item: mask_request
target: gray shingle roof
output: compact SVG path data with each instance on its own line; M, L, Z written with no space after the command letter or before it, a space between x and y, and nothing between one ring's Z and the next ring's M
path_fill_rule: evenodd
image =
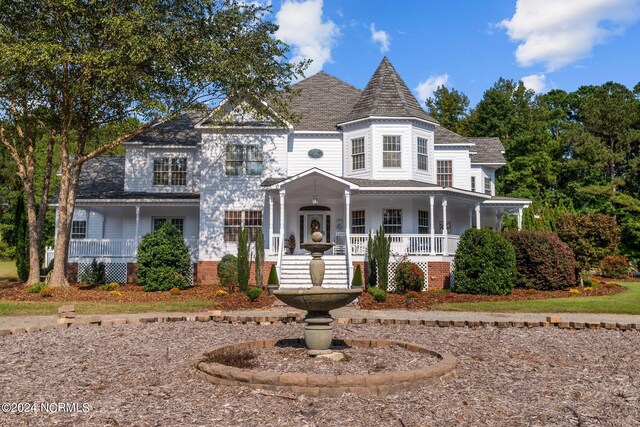
M384 57L363 91L357 103L343 122L347 122L372 116L391 117L409 117L418 118L436 123L438 122L425 112L394 68L386 56Z
M434 134L434 144L437 145L460 144L472 144L473 142L466 138L451 131L441 126L436 126Z
M336 125L345 119L358 100L361 92L358 88L348 84L341 80L324 72L320 72L293 85L292 89L299 91L299 95L294 97L289 104L291 112L300 116L299 122L294 124L294 130L307 131L336 131Z
M189 111L171 120L157 125L137 136L131 139L131 141L141 142L145 145L174 145L193 146L197 144L201 141L201 134L199 130L195 129L195 125L206 116L206 111Z
M468 140L476 144L475 148L471 149L477 153L471 155L471 164L478 164L487 163L492 164L505 164L506 160L503 154L504 148L499 138L495 137L487 137L483 138L477 137L469 137Z
M414 180L379 180L356 178L342 178L345 180L364 188L369 187L387 187L391 188L410 187L439 187L437 185Z
M125 165L125 156L102 156L88 161L83 166L79 179L77 194L77 201L92 199L198 199L200 194L194 193L159 193L137 192L124 192ZM57 193L53 198L52 202L57 204Z

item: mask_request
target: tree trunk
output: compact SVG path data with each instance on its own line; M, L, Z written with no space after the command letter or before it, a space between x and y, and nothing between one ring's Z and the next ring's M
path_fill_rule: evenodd
M37 219L38 215L35 203L35 198L33 186L29 179L24 181L25 197L25 202L27 213L28 222L29 248L29 276L26 282L26 285L31 285L40 281L40 258L39 254L40 250L40 245L43 228L39 227Z

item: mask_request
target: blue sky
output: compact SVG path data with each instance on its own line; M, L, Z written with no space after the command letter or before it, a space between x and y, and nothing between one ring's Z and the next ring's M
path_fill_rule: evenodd
M311 58L315 61L307 74L312 74L321 69L362 89L384 55L388 56L409 87L421 102L439 84L462 91L470 97L472 107L482 98L482 94L500 77L525 81L526 85L540 93L556 88L572 91L583 85L616 81L631 88L640 81L640 0L451 0L447 1L361 0L273 0L273 14L269 17L280 25L278 37L292 46L292 58Z

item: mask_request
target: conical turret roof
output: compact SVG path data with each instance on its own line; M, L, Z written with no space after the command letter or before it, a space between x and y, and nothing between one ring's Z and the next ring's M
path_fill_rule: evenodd
M344 122L351 121L373 116L382 117L413 117L437 123L437 121L425 112L386 56L385 56L362 92L358 101L347 117Z

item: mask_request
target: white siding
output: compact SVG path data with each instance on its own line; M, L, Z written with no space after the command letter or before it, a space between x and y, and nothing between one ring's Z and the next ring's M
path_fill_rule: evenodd
M357 126L349 126L343 133L343 166L344 176L362 178L371 178L372 172L372 145L371 128L367 125L361 124ZM352 152L351 139L364 138L365 152L365 168L361 170L353 170L352 165Z
M470 178L471 167L468 147L458 147L436 146L435 149L435 160L452 160L453 187L461 189L469 190L471 189ZM482 185L480 182L480 189Z
M326 135L299 135L293 134L289 136L287 154L288 176L293 176L314 167L318 168L338 176L342 176L342 139L341 135L330 136ZM311 158L308 154L311 149L318 149L323 152L323 156L318 159Z
M411 179L412 151L412 126L407 123L389 123L387 124L377 123L372 125L372 144L371 148L373 152L372 159L373 164L372 175L372 179L391 179L406 180ZM401 136L401 168L383 168L383 136Z
M187 193L199 191L200 177L199 152L196 147L185 148L141 147L127 147L125 165L125 191L140 192L168 192L172 193L187 192ZM187 157L187 185L183 186L153 186L153 158L166 157L172 158L181 157Z
M435 183L435 171L434 138L434 130L416 126L412 126L413 134L412 132L411 152L412 164L411 179L431 183ZM418 160L417 141L418 137L428 139L428 148L427 152L428 158L428 171L418 170Z

